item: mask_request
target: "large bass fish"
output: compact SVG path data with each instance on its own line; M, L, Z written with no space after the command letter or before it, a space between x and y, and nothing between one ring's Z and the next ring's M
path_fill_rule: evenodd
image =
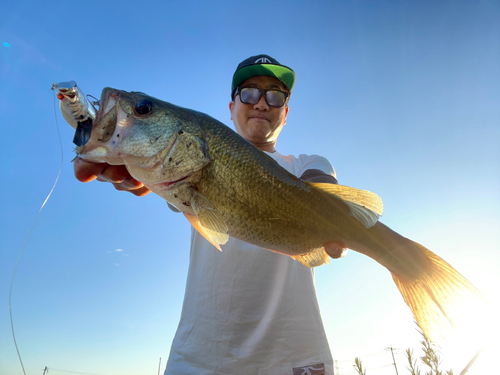
M205 114L176 106L141 93L105 88L101 95L99 111L93 117L81 122L73 121L72 125L77 128L76 153L85 160L126 166L131 175L182 212L199 232L218 249L231 236L272 251L288 255L310 268L329 262L323 244L333 241L372 258L389 270L397 286L425 334L433 341L448 340L458 313L466 307L483 299L480 293L462 276L446 262L423 246L400 235L378 221L383 209L381 199L373 193L345 186L304 181L290 174L264 153L225 125ZM62 109L68 109L68 101L73 97L59 94ZM66 114L65 118L71 123L72 118Z

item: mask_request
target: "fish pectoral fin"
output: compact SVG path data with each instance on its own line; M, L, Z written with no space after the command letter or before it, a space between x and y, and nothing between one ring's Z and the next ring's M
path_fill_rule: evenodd
M314 187L322 190L336 196L344 201L345 204L349 207L351 214L367 228L369 228L376 224L376 223L383 212L383 203L380 197L374 193L364 190L357 189L350 187L341 185L322 183L309 183Z
M356 203L345 201L345 202L349 207L351 211L351 215L353 216L364 225L367 229L375 225L378 220L380 216L379 215L363 206L361 206Z
M219 234L208 229L202 226L200 222L196 216L190 214L184 213L183 213L193 227L208 241L216 248L220 251L223 251L220 247L219 236Z
M301 255L291 256L291 258L297 260L305 266L310 268L320 266L324 264L328 264L330 263L328 254L326 252L323 247L315 250L309 253Z
M218 245L226 243L229 238L227 225L221 214L206 197L197 192L193 195L192 206L195 213L199 228L194 225L192 221L188 218L193 226L211 243L220 250Z

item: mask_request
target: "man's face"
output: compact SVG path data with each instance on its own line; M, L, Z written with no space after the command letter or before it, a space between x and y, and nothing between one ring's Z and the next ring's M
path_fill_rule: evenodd
M257 146L275 142L281 130L285 124L288 111L288 106L286 101L285 105L279 108L269 106L266 101L264 96L261 96L259 102L253 105L242 103L238 94L229 104L229 108L231 112L231 118L238 133L247 140ZM247 79L239 87L255 87L261 89L276 89L288 92L285 86L276 78L267 76L258 76Z

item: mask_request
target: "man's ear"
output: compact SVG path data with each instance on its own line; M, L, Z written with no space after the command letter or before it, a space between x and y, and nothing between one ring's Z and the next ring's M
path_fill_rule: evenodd
M232 115L232 110L234 106L234 101L230 101L229 105L229 109L231 114L231 121L233 120Z
M289 109L289 106L285 104L285 120L284 125L286 125L286 121Z

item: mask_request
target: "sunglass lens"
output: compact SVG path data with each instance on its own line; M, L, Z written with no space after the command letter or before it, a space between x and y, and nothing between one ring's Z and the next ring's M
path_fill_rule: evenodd
M248 104L256 104L259 100L261 95L258 89L254 88L242 88L240 92L240 98L243 103Z
M266 100L269 105L275 107L282 107L285 101L285 95L280 91L268 91L266 94Z

